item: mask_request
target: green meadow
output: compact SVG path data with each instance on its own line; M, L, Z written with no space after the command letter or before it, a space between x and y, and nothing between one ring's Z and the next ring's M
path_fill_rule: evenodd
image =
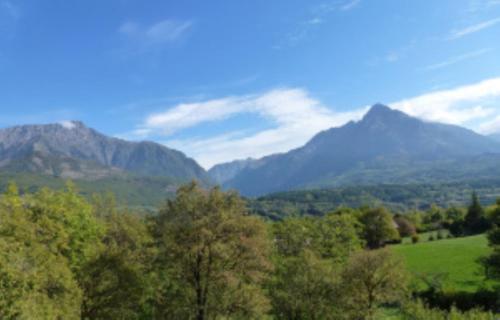
M485 279L483 270L478 260L491 252L485 235L475 236L431 241L427 241L415 244L404 243L393 247L394 251L402 255L406 262L408 268L414 276L417 285L421 288L425 288L425 283L421 280L422 276L426 277L438 275L442 282L443 290L460 290L472 292L482 287L487 287L493 285L493 282Z

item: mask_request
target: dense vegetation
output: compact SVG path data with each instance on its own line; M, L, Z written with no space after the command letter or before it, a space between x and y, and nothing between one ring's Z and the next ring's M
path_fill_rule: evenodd
M439 230L448 226L455 236L478 234L488 229L492 254L481 259L487 275L494 281L500 273L499 253L500 231L494 227L500 217L500 203L484 210L475 196L468 209L442 209L435 207L428 211L395 216L383 208L340 209L319 217L292 217L274 223L247 213L244 201L236 193L226 193L217 188L206 191L193 182L180 188L173 199L167 201L154 216L142 216L116 205L116 201L110 193L85 200L70 183L63 192L46 189L21 195L15 185L10 184L0 200L0 319L327 319L381 319L394 309L397 319L493 319L493 314L478 309L498 310L496 303L482 303L479 295L467 296L468 305L462 304L458 294L451 295L431 280L424 289L413 286L415 276L406 267L403 258L388 244L401 242L401 238L411 236L414 242L419 242L417 231Z
M463 206L469 202L471 193L475 190L481 195L482 204L493 204L500 191L500 180L495 179L462 181L453 183L392 185L362 186L342 187L336 188L292 191L273 194L249 200L249 207L253 213L276 220L291 216L320 216L342 207L383 206L389 208L394 212L406 212L410 210L428 210L434 204L443 207Z

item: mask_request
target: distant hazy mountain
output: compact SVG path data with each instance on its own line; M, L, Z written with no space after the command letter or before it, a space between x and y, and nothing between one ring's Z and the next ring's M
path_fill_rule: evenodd
M474 169L481 168L497 161L495 154L500 152L500 143L471 131L457 126L426 122L389 108L377 103L360 122L351 122L339 128L329 129L318 134L304 146L284 154L273 156L262 165L255 167L247 166L232 178L224 183L225 187L238 189L242 194L253 196L272 192L290 190L308 187L349 185L354 184L425 182L442 173L444 181L450 176L456 179L463 175L460 159L467 159L467 168ZM449 168L458 168L461 172L454 175L456 171L450 172Z
M208 171L209 176L213 179L211 180L221 185L237 176L240 172L246 169L255 169L262 166L272 159L278 155L272 155L258 159L248 158L244 160L236 160L231 162L220 164L214 166L210 169Z
M60 124L18 126L0 130L0 170L6 172L33 173L66 178L91 180L127 173L141 176L167 177L178 181L184 181L195 179L205 182L209 181L208 174L197 163L180 152L152 142L131 142L106 136L86 126L80 122L73 121Z

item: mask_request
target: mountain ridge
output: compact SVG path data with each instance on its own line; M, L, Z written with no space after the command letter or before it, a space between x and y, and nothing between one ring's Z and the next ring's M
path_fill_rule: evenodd
M369 183L383 183L396 177L390 172L391 166L403 172L413 170L414 174L423 174L429 171L434 163L442 165L445 170L446 160L464 158L500 153L500 143L467 129L457 126L423 121L381 104L375 104L360 121L348 123L341 127L328 129L319 133L303 146L272 158L263 165L256 168L246 167L229 180L224 183L224 188L235 189L248 196L256 196L268 193L318 186L336 186L340 183L347 184L354 180L346 179L346 174L357 176L358 182L375 173L387 175L378 179L371 179Z
M187 157L181 152L150 141L133 142L105 135L93 129L86 126L81 121L70 121L62 123L39 125L23 125L0 129L0 170L26 171L58 176L65 178L96 179L125 172L145 176L161 176L184 180L196 179L208 183L210 179L204 169L192 159Z

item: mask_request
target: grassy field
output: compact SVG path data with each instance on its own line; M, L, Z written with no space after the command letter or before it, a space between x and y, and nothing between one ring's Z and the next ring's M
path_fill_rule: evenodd
M408 268L418 279L419 275L442 274L444 278L443 283L445 290L455 290L474 291L483 286L489 286L493 284L491 281L486 281L483 275L483 270L477 261L480 257L488 255L490 251L485 235L448 239L425 242L414 244L409 244L405 243L393 246L393 250L403 256L406 261ZM423 288L425 284L421 281L417 280L419 287Z

